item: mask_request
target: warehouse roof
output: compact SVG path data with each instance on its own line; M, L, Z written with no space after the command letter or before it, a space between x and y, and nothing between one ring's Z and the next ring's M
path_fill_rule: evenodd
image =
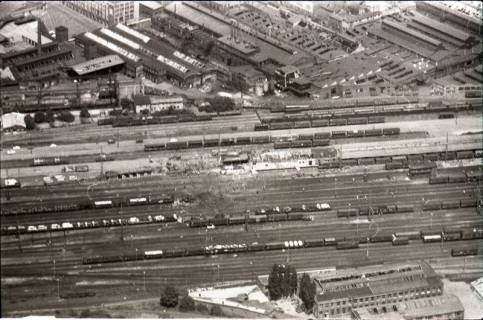
M187 5L183 2L172 2L164 8L169 12L171 12L189 21L192 21L216 34L220 35L230 35L231 27L227 24L216 19L208 15L200 13L199 11Z
M471 35L467 33L453 27L449 25L427 17L422 15L416 15L412 20L424 25L432 28L436 30L449 36L465 42L471 38Z
M382 21L383 25L387 25L407 34L424 41L437 47L441 46L441 42L439 41L414 30L410 29L403 25L399 23L393 21L387 20Z
M97 58L71 66L71 67L78 75L82 75L94 72L118 65L124 64L124 61L117 55L109 55L103 57Z

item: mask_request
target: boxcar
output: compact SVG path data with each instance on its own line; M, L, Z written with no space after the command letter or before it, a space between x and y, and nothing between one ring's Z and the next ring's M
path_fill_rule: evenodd
M359 248L359 242L357 241L340 241L342 242L337 242L336 249L339 250L354 249Z

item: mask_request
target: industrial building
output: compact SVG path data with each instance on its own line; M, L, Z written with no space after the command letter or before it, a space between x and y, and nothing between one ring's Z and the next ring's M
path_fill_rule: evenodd
M100 23L108 25L119 23L126 23L130 21L139 19L139 5L137 1L61 1L64 5L75 10L80 13Z
M163 81L170 81L179 86L184 87L192 87L201 85L207 81L214 81L216 77L214 69L208 65L179 51L168 43L157 37L149 36L139 31L121 24L118 24L109 28L103 28L76 36L76 44L84 49L85 56L89 59L106 55L118 54L125 62L124 73L133 78L137 78L144 77L156 83Z
M395 309L400 302L429 297L439 296L443 295L443 283L430 266L425 263L390 267L373 266L356 269L339 270L335 275L333 274L316 277L315 280L319 287L320 291L316 296L316 304L313 314L319 318L332 317L338 317L345 314L350 314L355 308L378 308Z
M9 78L18 83L24 83L31 82L47 84L58 81L62 77L64 73L62 68L72 61L75 57L73 45L65 42L66 34L68 34L68 28L64 27L60 27L56 28L56 40L52 39L42 22L33 17L22 17L18 18L5 19L0 23L0 35L3 39L0 48L0 60L4 67L9 67Z
M193 32L194 40L198 37L204 37L208 42L210 38L216 43L211 56L229 66L251 65L269 75L273 75L276 68L287 65L296 64L307 60L313 59L306 54L297 50L293 47L266 36L242 23L233 20L217 12L204 7L202 4L193 2L178 2L171 3L165 7L166 12L180 20L195 26L199 29ZM153 26L157 25L153 18ZM206 36L202 36L203 32Z
M77 64L73 65L69 67L70 74L74 77L84 79L91 78L95 78L101 75L111 72L113 73L121 71L125 63L118 55L109 55L93 59Z
M482 35L482 25L481 16L480 18L469 15L453 9L451 8L451 4L442 2L428 1L416 1L416 9L424 13L428 13L433 15L439 18L443 22L448 21L457 25L464 30L470 31L478 35Z
M184 109L186 103L184 98L180 96L164 97L153 96L143 95L134 95L133 99L136 111L136 113L142 113L145 109L151 113L167 110L171 108L174 110L179 110Z
M401 302L397 304L395 308L390 309L386 308L373 308L372 310L365 308L360 308L353 310L351 315L353 320L437 320L460 320L464 319L464 308L460 300L455 295L445 295L441 296L425 298Z

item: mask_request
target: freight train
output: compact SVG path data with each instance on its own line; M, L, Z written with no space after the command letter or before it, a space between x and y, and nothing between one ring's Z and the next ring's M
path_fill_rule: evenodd
M146 144L143 150L147 152L165 150L174 150L207 147L228 146L258 144L263 144L274 143L274 148L302 148L322 146L326 146L330 144L329 139L352 137L387 136L400 134L400 128L385 128L383 129L375 129L359 131L341 131L323 132L312 134L306 134L300 135L290 142L282 141L276 137L268 135L255 137L247 136L242 136L227 138L200 139L183 141L167 142L151 144Z
M197 121L207 121L212 120L212 116L210 115L178 114L180 115L164 116L159 117L153 116L127 116L104 119L98 120L98 125L112 125L112 127L139 126L144 125L163 124L172 123L186 122Z
M272 113L280 112L291 113L309 111L314 111L327 117L349 116L360 115L392 114L397 113L420 112L435 112L451 110L466 110L482 107L481 101L470 101L463 103L451 103L442 100L420 103L417 98L411 97L393 97L385 99L370 99L365 101L358 99L331 101L327 101L322 105L315 103L309 105L295 106L274 106L269 109ZM476 98L481 97L481 92L479 96L470 94L465 98Z
M198 227L219 226L238 225L236 224L255 223L275 222L284 221L292 221L301 220L310 221L311 217L306 215L303 213L278 213L274 214L267 214L249 215L245 216L241 215L237 216L222 216L216 217L198 218L192 217L187 223L188 226L192 228Z
M412 237L406 236L407 232L394 233L386 236L362 237L348 237L340 238L328 237L315 239L305 240L296 239L276 242L262 243L255 242L249 243L243 243L221 244L195 248L182 248L162 250L146 251L141 254L135 254L119 256L105 256L85 257L82 264L90 264L109 263L138 260L142 260L196 256L208 256L222 254L230 254L247 252L300 249L312 247L322 247L335 246L335 250L343 250L358 249L360 244L371 242L388 242L395 246L404 245L409 244L409 240L421 240L425 243L436 241L475 240L483 239L483 227L479 226L474 228L462 228L451 230L451 234L459 235L460 239L445 240L445 236L449 232L446 230L429 234L425 232L410 232ZM467 255L477 255L478 251L477 246L469 249L460 249L452 250L452 256Z
M2 209L2 215L31 214L43 213L60 212L94 209L110 208L117 207L139 205L168 204L172 204L174 200L173 196L166 195L164 196L142 196L135 198L131 198L108 200L82 200L72 201L68 203L52 204L45 203L32 206L14 206L16 207L4 206Z
M411 173L416 173L419 171L427 169L434 169L434 161L439 161L463 159L474 158L479 158L483 157L483 149L475 149L473 150L467 150L443 152L435 152L415 154L397 155L376 157L352 158L337 160L332 160L320 161L319 168L322 169L339 168L343 166L369 165L380 164L385 165L385 170L393 170L406 168L410 168L411 163L416 164ZM471 171L467 171L467 179L457 178L457 176L448 174L437 176L433 175L430 179L430 183L438 183L457 182L458 179L465 181L477 180L481 175L481 173ZM417 168L418 164L422 167Z

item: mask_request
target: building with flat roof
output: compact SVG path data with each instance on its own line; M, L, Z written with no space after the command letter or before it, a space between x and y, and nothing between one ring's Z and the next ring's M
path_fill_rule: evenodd
M63 4L96 21L108 25L119 23L126 23L132 20L139 20L139 3L136 1L68 1L62 1Z
M10 47L10 50L16 50L15 45L19 43L24 43L31 47L37 46L39 41L39 36L38 32L40 29L40 40L41 44L48 44L54 41L50 37L46 28L43 24L33 17L25 17L27 18L14 19L0 26L0 34L3 38L8 40L8 46L6 51L8 51L8 47Z
M158 96L138 95L133 96L136 112L137 113L147 112L145 110L151 113L168 110L170 107L174 110L179 110L184 109L185 105L185 100L182 96L162 97Z
M319 287L319 291L316 297L316 303L314 309L314 315L319 318L336 317L351 313L355 308L369 308L380 307L391 308L399 302L442 295L443 283L430 266L425 263L417 264L399 265L391 267L381 266L374 266L355 269L338 270L336 275L317 276L315 280Z
M71 71L77 76L84 76L88 75L97 74L100 72L105 71L110 69L114 70L114 68L124 65L124 61L117 55L109 55L93 59L77 64L70 66Z

